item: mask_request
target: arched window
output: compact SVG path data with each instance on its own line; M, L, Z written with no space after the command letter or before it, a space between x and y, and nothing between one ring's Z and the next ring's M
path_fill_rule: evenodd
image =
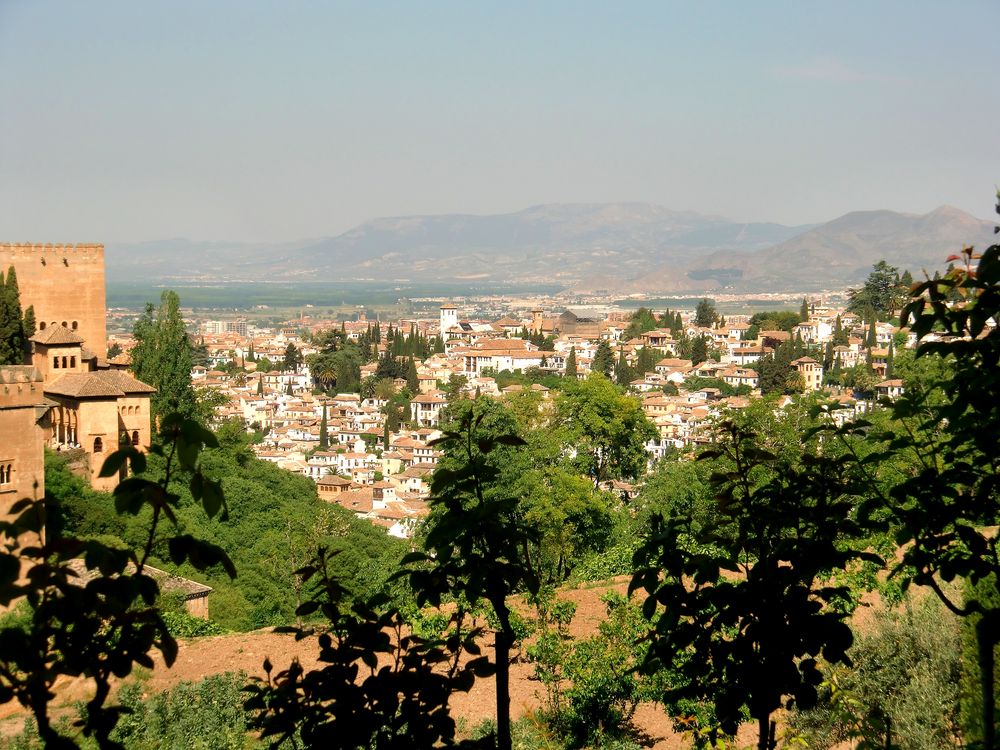
M73 331L78 330L78 321L72 321L71 327Z
M138 431L133 431L132 434L131 441L133 446L138 447L140 439Z
M48 327L47 326L46 322L43 321L39 323L40 330L44 330Z
M60 357L57 356L53 357L53 369L58 369L59 367L59 358Z
M70 367L75 369L76 365L76 357L71 355L70 360Z
M93 450L94 454L103 452L103 442L101 437L97 437L94 439Z
M66 369L68 365L68 358L65 356L62 357L62 362L61 364L63 369Z
M9 464L4 465L0 464L0 485L7 484L11 483L11 465Z
M68 327L67 321L62 321L62 327L66 328L67 327Z

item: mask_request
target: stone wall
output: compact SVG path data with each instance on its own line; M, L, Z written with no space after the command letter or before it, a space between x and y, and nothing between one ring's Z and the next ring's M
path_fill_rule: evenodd
M35 369L29 366L0 367L0 465L4 473L0 486L0 517L6 516L11 506L24 497L39 498L44 495L44 436L45 408L41 406L43 399L41 376Z
M104 259L104 246L99 244L60 245L23 243L1 243L0 248L0 268L5 274L10 266L15 267L23 308L33 304L37 326L64 325L75 330L84 340L84 346L104 359L107 344L106 325L106 297Z

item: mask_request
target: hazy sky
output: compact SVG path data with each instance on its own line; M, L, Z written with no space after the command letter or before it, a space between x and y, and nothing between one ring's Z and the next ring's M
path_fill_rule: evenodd
M0 239L19 241L115 241L166 238L277 240L335 234L371 217L402 214L512 211L543 202L644 201L742 219L801 223L823 221L853 209L878 208L922 212L947 203L989 219L1000 174L1000 83L997 55L1000 1L834 2L477 2L336 2L0 0Z

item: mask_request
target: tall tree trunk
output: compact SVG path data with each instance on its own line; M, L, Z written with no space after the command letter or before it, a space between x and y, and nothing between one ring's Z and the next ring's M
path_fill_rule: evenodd
M491 602L500 624L495 636L496 684L496 702L497 746L498 750L511 750L512 745L510 713L510 695L509 658L510 648L513 642L513 634L510 622L509 612L505 601L502 597Z

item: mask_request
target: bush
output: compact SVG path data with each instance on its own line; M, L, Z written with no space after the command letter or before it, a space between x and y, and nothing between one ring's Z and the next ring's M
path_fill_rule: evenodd
M832 674L815 709L792 713L790 724L813 748L829 748L849 739L861 738L880 747L886 746L887 733L900 750L933 750L960 746L958 704L961 668L960 657L959 622L935 599L926 596L916 603L910 602L902 613L881 613L872 632L860 635L849 653L854 666Z

